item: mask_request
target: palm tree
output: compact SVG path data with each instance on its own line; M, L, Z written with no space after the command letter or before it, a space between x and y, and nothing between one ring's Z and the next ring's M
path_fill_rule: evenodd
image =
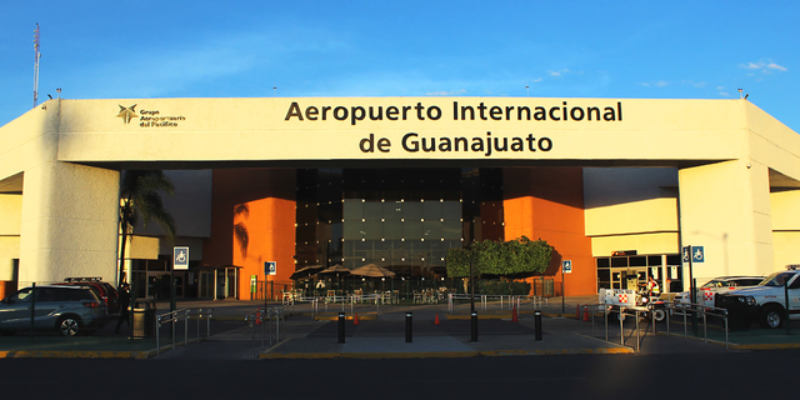
M143 225L146 228L151 219L155 220L165 233L169 241L173 241L176 236L176 231L174 219L164 207L161 195L161 191L171 195L174 191L174 186L161 170L125 170L123 174L120 189L120 229L122 242L120 247L119 280L117 284L121 285L125 281L124 268L124 262L125 250L128 236L133 235L135 226L141 216Z

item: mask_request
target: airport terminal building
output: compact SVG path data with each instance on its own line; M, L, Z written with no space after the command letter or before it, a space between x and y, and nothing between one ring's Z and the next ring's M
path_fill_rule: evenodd
M350 269L373 263L391 269L404 279L445 278L445 253L478 240L544 239L555 249L553 263L544 274L559 285L565 280L566 295L595 294L599 288L622 287L626 274L653 275L667 290L678 291L688 286L688 271L680 253L683 246L695 246L694 277L699 280L726 275L764 275L800 262L800 187L800 136L747 100L677 100L467 97L311 98L50 100L0 128L0 278L6 291L28 283L58 281L68 276L99 276L114 282L117 272L120 171L139 169L165 169L176 187L175 195L165 200L177 223L177 244L190 247L189 269L179 275L179 297L246 297L253 275L264 281L264 262L276 261L278 271L265 279L284 282L298 269L314 265L343 265ZM126 273L134 282L155 281L171 270L172 246L157 229L139 227L125 254ZM572 261L572 273L562 276L560 262ZM139 295L155 295L153 285L143 285Z

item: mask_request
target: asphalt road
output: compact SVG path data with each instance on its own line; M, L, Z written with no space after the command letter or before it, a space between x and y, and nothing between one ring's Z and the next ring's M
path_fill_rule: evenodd
M507 399L519 398L572 399L646 399L715 398L736 399L769 398L797 398L797 387L793 380L800 351L742 352L707 354L630 355L591 355L449 359L335 360L281 360L247 361L170 360L0 359L0 385L5 399L31 398L86 399L97 398L131 399L234 399L257 398L280 399Z

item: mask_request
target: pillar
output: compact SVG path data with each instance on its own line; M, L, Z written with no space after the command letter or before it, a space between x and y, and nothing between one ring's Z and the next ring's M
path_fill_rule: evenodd
M679 176L681 239L682 246L704 246L705 262L694 263L693 274L699 283L717 276L732 275L765 275L773 272L773 250L769 178L769 171L765 165L744 159L680 169ZM689 284L686 278L685 287Z
M49 161L25 171L23 189L20 249L20 287L35 282L39 284L61 281L68 276L98 276L109 282L115 282L116 267L117 229L119 202L119 172L115 171L54 161Z

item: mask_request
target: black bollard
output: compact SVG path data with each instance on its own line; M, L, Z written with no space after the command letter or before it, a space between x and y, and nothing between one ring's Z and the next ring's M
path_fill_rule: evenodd
M412 343L413 336L412 331L413 318L411 312L407 312L405 315L405 342L408 343Z
M541 311L536 310L534 316L535 314L535 340L537 341L541 341L542 339L542 324Z
M345 313L341 311L338 315L338 343L345 343Z
M471 342L477 342L478 340L478 316L477 312L472 312L471 315Z

